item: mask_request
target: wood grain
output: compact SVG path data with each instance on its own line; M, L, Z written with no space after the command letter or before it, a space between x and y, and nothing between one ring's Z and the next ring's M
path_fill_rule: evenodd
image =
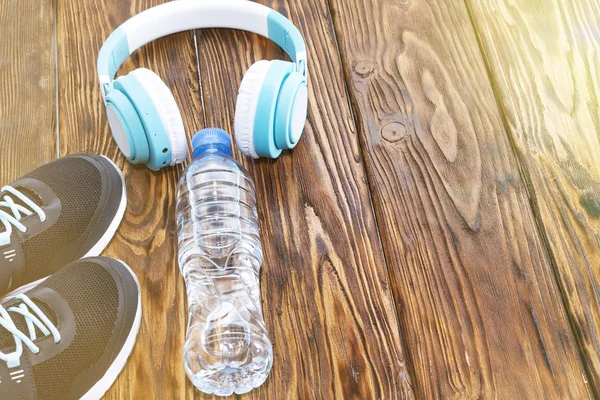
M266 323L274 345L274 367L266 384L246 397L255 399L409 398L414 395L405 365L402 342L382 250L373 213L361 152L345 89L342 70L325 2L283 1L260 1L290 17L303 33L307 42L310 74L309 117L302 140L293 152L286 152L276 160L253 160L243 157L236 148L236 158L243 161L257 185L260 222L265 256L262 275L262 297ZM254 61L289 58L267 39L245 33L221 30L199 31L198 41L207 124L222 127L232 132L237 90L245 72Z
M600 232L600 31L600 7L598 2L586 0L533 2L495 1L468 1L508 129L523 166L523 174L531 191L533 207L552 257L552 261L575 334L588 368L588 378L596 396L600 395Z
M0 2L0 80L0 148L2 152L0 159L0 186L7 184L32 170L56 157L56 139L54 32L53 0L36 0L28 1L6 0Z
M420 0L374 2L365 0L331 0L332 13L350 92L359 124L375 206L405 340L409 367L413 371L415 392L420 398L588 398L586 373L565 311L544 241L537 229L524 184L494 96L468 10L464 2Z
M192 398L194 391L185 374L182 361L182 351L186 322L185 289L176 262L176 222L174 216L175 188L180 167L151 173L145 166L135 166L126 162L118 150L110 135L96 76L96 57L102 43L118 25L137 13L161 2L157 0L126 2L118 0L83 0L75 2L58 2L59 110L61 120L60 143L62 155L78 152L90 152L104 154L115 160L125 173L128 195L128 206L123 223L105 254L126 261L137 274L142 288L143 320L135 349L124 371L108 393L105 399L128 399L140 398L173 399ZM156 42L142 49L130 58L120 73L124 74L138 67L147 67L157 73L173 91L177 102L186 111L183 115L187 132L202 128L202 112L200 101L197 66L193 37L189 31Z

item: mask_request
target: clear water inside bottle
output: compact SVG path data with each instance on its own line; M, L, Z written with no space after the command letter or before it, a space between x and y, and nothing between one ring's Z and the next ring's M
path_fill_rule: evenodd
M204 392L220 395L241 394L261 385L268 376L272 363L272 347L268 338L260 304L259 275L262 259L262 253L258 226L254 185L244 168L229 156L213 152L198 158L185 170L178 187L177 219L179 238L179 265L186 284L188 307L188 324L184 349L184 362L187 375L197 388Z

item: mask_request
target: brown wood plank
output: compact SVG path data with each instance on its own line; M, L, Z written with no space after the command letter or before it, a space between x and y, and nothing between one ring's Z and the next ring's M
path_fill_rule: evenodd
M355 399L412 397L412 388L405 365L400 334L381 245L378 236L359 144L348 101L342 71L326 3L289 0L284 2L267 0L260 3L273 6L297 24L308 43L310 80L309 119L302 140L293 152L286 153L274 161L264 160L253 161L242 156L237 149L235 155L249 170L257 185L260 223L265 256L262 274L262 298L266 322L274 347L275 356L273 370L265 385L247 396L258 399ZM232 132L235 101L242 76L252 63L261 59L287 59L283 52L266 39L239 31L199 31L198 38L207 124L222 127Z
M52 0L34 0L30 1L0 1L0 84L0 148L2 152L0 159L0 185L7 184L33 169L53 159L56 155L55 75L54 42L54 20Z
M394 279L394 290L417 397L426 398L588 398L585 372L544 244L538 232L525 185L520 178L518 164L503 124L466 4L447 0L379 1L376 6L370 0L330 1L346 75L366 154L368 172L386 256Z
M509 132L522 162L525 177L532 193L532 204L553 259L553 264L575 333L589 371L588 376L596 394L600 393L600 252L600 7L597 1L586 0L533 2L468 0L478 32Z
M125 173L128 193L128 207L122 225L105 254L126 261L137 274L141 284L143 300L143 320L135 349L124 371L108 393L106 399L150 398L179 399L193 397L193 387L186 378L182 361L182 350L185 331L186 313L184 285L176 263L176 222L174 216L175 187L181 167L151 173L145 166L137 166L127 163L116 147L109 132L96 75L96 57L101 44L117 26L133 15L163 1L151 0L128 2L117 0L82 0L74 2L58 2L58 33L60 117L60 137L61 155L78 152L90 152L104 154L115 160ZM198 77L193 36L189 31L153 43L132 56L122 69L121 74L138 67L147 67L159 74L173 91L178 104L186 111L183 115L187 131L194 131L203 126L198 85Z

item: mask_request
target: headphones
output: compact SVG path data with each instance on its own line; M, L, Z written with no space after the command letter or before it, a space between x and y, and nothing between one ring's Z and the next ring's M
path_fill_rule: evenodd
M277 158L284 149L292 149L301 137L306 120L308 96L307 87L306 47L299 30L281 14L265 6L248 1L232 0L180 0L169 2L144 11L125 22L110 35L100 50L97 66L102 94L112 135L120 150L131 163L146 164L152 171L184 161L188 155L187 143L182 118L172 93L158 75L145 68L137 69L127 75L115 79L117 70L128 56L144 45L158 38L186 30L205 28L230 28L253 32L268 38L284 49L293 62L279 60L255 62L247 71L242 81L236 103L234 128L236 141L243 154L255 158L264 157Z

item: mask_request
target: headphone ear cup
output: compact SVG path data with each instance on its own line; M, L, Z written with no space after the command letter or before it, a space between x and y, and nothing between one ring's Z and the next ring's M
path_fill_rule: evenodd
M276 158L280 155L283 148L293 147L294 143L286 147L286 140L278 140L284 144L279 146L276 140L276 116L278 111L281 90L290 74L294 73L295 64L279 60L273 61L260 61L254 64L245 75L240 89L236 106L236 124L235 128L236 140L243 153L255 158L262 157Z
M149 153L146 163L147 167L153 170L157 170L171 164L172 160L171 153L171 145L168 133L170 129L166 122L161 111L162 107L155 89L158 80L163 86L164 84L156 75L152 73L156 80L140 74L136 74L136 70L129 74L114 81L113 88L118 90L128 98L135 109L142 124L148 145Z
M300 73L293 71L285 80L280 89L277 104L275 119L275 142L278 148L283 149L292 149L298 142L303 132L307 117L308 95L306 80L305 76Z
M234 129L236 142L242 153L247 156L254 158L259 158L255 150L254 143L254 133L255 119L258 101L262 85L271 65L270 61L261 60L253 64L245 74L239 88L235 111Z
M254 158L265 157L274 158L278 157L283 149L291 149L296 145L302 134L306 120L308 95L305 77L296 71L293 63L278 60L270 61L263 60L252 65L243 78L239 91L236 104L235 125L235 133L236 141L243 154Z
M112 135L117 145L128 161L137 164L147 163L149 157L149 146L143 124L134 106L129 98L119 90L115 88L106 97L106 111Z
M285 144L285 140L277 140L276 121L280 106L281 92L285 85L286 80L295 70L295 64L279 60L270 61L270 65L261 85L256 108L253 138L256 154L262 157L277 158L281 153L282 149L286 148Z
M188 153L188 149L184 127L181 114L171 91L157 74L150 70L145 68L140 68L135 70L131 73L141 84L157 109L169 141L171 154L169 165L174 165L183 162L186 158Z

